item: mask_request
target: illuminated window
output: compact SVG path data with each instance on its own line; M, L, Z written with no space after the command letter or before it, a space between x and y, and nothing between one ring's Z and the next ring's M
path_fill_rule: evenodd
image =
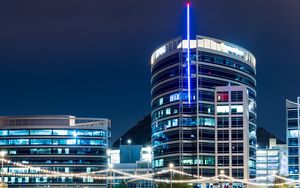
M52 130L30 130L30 135L52 135Z
M298 130L288 130L288 136L292 138L298 138L299 134Z
M255 167L256 162L253 160L249 160L249 164L248 162L249 166L250 167Z
M12 139L10 140L9 141L9 145L29 145L29 139Z
M279 153L279 151L277 150L269 150L268 153L269 156L273 155L274 156L275 155L276 157Z
M154 167L160 167L164 165L164 159L157 159L159 160L154 160Z
M159 99L159 105L162 105L163 103L163 97Z
M76 139L53 139L53 145L75 145L76 143Z
M31 139L30 142L31 145L52 145L52 143L51 139Z
M206 126L215 126L215 119L213 118L208 118L200 117L199 120L199 125Z
M178 126L178 119L172 119L172 127Z
M10 136L25 135L29 135L29 131L27 130L10 130L9 133Z
M37 148L32 148L31 150L30 148L30 153L33 154L51 154L51 149L47 149Z
M103 141L104 140L90 140L90 145L105 145Z
M193 163L193 159L183 159L182 162L184 164L190 165L188 164L192 165Z
M171 94L170 97L170 102L177 101L179 100L179 93L173 93L175 94Z
M220 114L228 114L229 112L229 106L227 105L225 106L217 106L217 113Z
M8 145L8 140L0 140L0 145Z
M93 136L93 134L95 134L94 137L95 135L96 137L96 133L93 133L91 130L77 130L76 134L78 135L76 136Z
M231 113L234 114L239 114L243 113L243 105L232 105L231 108Z
M53 130L53 135L74 135L75 131L76 130Z
M171 113L171 109L169 108L167 108L165 112L166 112L166 115L170 115Z
M102 130L95 130L97 131L92 131L94 137L95 136L105 136L106 134L106 132ZM89 132L90 132L90 131L89 130Z
M17 151L15 150L11 150L10 149L9 154L13 154L13 155L17 154Z
M7 136L8 134L8 130L0 130L0 136Z
M228 98L229 98L228 92L217 92L217 101L220 102L228 102Z

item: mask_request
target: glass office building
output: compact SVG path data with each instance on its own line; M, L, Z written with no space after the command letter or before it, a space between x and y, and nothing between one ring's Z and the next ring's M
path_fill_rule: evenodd
M197 36L188 46L188 41L181 38L177 38L162 45L153 52L151 59L151 69L152 75L151 79L152 113L152 143L154 155L154 169L159 170L168 167L171 162L177 169L205 177L218 175L222 169L229 176L243 179L254 178L256 174L256 101L256 80L255 57L248 51L236 45L220 40L202 36Z
M27 165L35 166L52 171L67 173L82 173L95 171L107 168L107 159L106 152L109 140L111 136L110 129L111 125L110 120L106 119L90 118L78 118L74 116L11 116L7 117L0 117L0 146L1 150L6 152L6 158L14 162L18 162ZM44 177L22 177L14 176L6 177L5 175L4 180L10 187L14 187L52 186L57 187L61 186L68 187L76 187L80 186L89 187L105 185L107 181L83 178L84 179L65 177L52 178ZM19 173L38 173L31 169L13 166L12 164L4 164L4 172Z
M300 123L299 125L300 117L300 97L298 97L296 102L286 100L286 124L287 130L286 137L287 135L288 155L288 173L290 178L297 180L299 180L299 173L300 175L299 168L299 156L300 158L299 149L300 146L299 141L299 135Z

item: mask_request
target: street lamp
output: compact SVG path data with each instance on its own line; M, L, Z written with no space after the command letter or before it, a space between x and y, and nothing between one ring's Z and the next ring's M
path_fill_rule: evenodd
M172 184L173 172L174 164L172 163L169 164L170 172L170 188L172 188Z
M224 170L220 170L221 180L221 187L223 187L223 178L225 171Z
M3 164L4 157L6 154L6 152L5 151L1 151L0 153L1 159L1 173L2 171L1 176L1 183L5 182L4 181L4 173L3 175L4 171Z
M113 164L109 163L111 164L108 164L108 166L110 174L110 188L112 188L113 181L112 176L112 172Z
M225 171L224 173L224 170L220 170L220 174L223 175L224 175Z
M129 163L132 163L131 158L131 147L129 147L129 161L130 159ZM128 139L127 142L129 146L131 145L132 141L131 139Z

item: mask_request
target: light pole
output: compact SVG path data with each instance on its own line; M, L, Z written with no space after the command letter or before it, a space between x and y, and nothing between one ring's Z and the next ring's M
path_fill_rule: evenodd
M6 152L5 151L1 151L0 153L1 159L1 183L4 183L4 173L3 175L4 171L3 164L4 157L6 154Z
M131 146L132 140L130 139L128 139L127 142L129 146L129 155L130 163L132 163L131 160L131 149L130 144Z
M223 188L223 179L225 171L224 170L220 170L221 178L221 188Z
M109 167L110 175L110 188L112 188L113 181L112 176L112 172L113 164L110 163L108 166Z
M172 184L173 172L174 164L172 163L169 164L170 172L170 188L172 188Z

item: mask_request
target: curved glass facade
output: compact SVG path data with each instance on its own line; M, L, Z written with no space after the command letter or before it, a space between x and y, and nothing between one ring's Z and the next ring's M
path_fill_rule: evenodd
M249 178L255 177L256 129L256 99L255 58L250 52L238 46L219 40L197 35L196 40L191 40L190 60L190 81L187 76L187 41L177 38L159 47L153 54L151 58L151 68L152 76L151 80L152 112L152 144L154 152L154 169L168 168L169 163L174 163L177 169L203 176L216 176L222 170L229 175L239 178ZM191 85L191 103L188 103L188 85L189 80Z
M0 117L0 148L8 154L4 157L14 162L17 162L53 171L67 173L83 173L101 170L107 168L107 158L106 153L109 140L111 136L110 129L110 120L106 119L88 118L77 118L73 116L14 116L10 117ZM55 178L25 177L11 176L9 177L4 177L4 181L13 187L23 186L62 186L73 187L84 186L84 187L105 185L106 181L90 179L82 179L65 177ZM17 167L10 164L4 164L4 171L14 173L38 173L26 168Z

